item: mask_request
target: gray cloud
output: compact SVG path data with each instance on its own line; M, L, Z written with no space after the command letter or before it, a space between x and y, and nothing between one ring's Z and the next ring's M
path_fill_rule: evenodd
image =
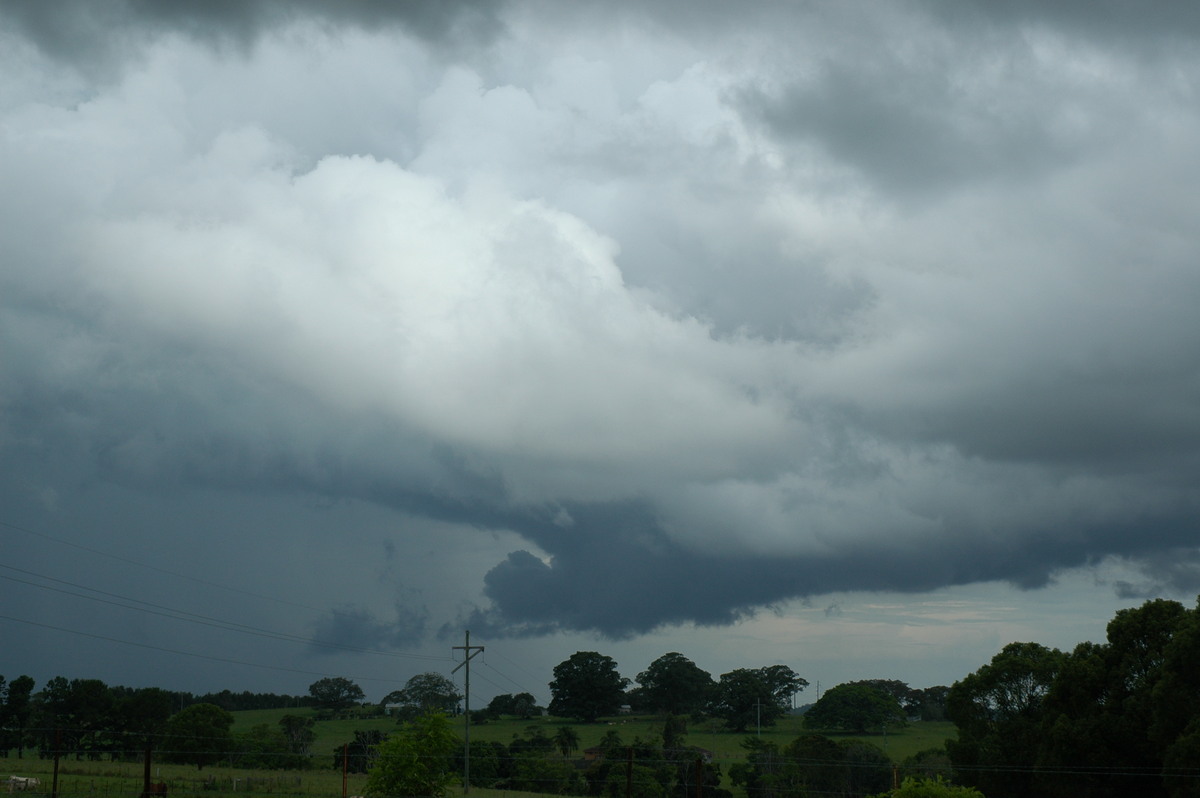
M312 650L319 654L332 654L341 649L409 649L419 644L426 637L430 616L427 608L397 605L394 619L380 620L370 610L360 607L345 607L333 609L314 624Z
M1095 39L1110 45L1140 47L1148 54L1164 55L1164 45L1181 44L1200 35L1200 14L1194 6L1186 2L1165 2L1150 9L1116 0L1103 0L1099 2L1069 2L1045 4L1029 0L1000 4L973 0L948 6L937 3L921 3L929 13L961 30L977 30L981 22L1004 26L1046 26L1072 38Z
M1190 542L1195 531L1189 526L1185 534L1180 536L1181 547L1177 548L1165 548L1150 552L1136 560L1144 577L1139 581L1117 580L1113 586L1119 597L1133 599L1147 599L1167 594L1191 594L1200 593L1200 551L1185 545Z
M982 179L1016 180L1047 168L1066 168L1074 158L1080 143L1053 133L1053 106L1039 107L1045 98L1029 98L1030 108L1009 102L1001 108L972 102L969 87L954 84L959 76L945 74L946 65L937 58L916 67L886 58L872 65L832 64L814 85L787 88L777 97L749 95L742 101L759 115L768 126L785 137L813 143L888 191L939 192Z
M263 35L297 20L309 19L331 26L347 26L367 30L394 26L424 38L452 42L457 38L479 43L496 34L497 21L493 4L471 0L449 4L428 0L350 0L333 4L312 0L259 0L247 3L225 0L209 2L134 0L68 0L51 7L33 0L14 0L5 4L0 13L50 56L77 63L109 63L130 57L130 53L163 34L176 33L218 46L230 46L244 51Z
M913 593L950 585L1001 580L1025 590L1044 587L1062 570L1087 564L1101 556L1118 555L1144 563L1148 571L1158 571L1151 563L1159 559L1172 590L1186 592L1196 587L1190 554L1183 562L1158 557L1160 545L1185 545L1195 538L1190 509L1175 517L1143 518L1129 524L1102 524L1072 529L1070 537L1032 533L1020 538L991 536L983 529L945 527L940 545L926 548L889 545L884 535L864 546L848 546L821 556L759 557L742 554L704 555L683 547L666 536L648 507L634 505L571 507L576 523L569 535L551 535L528 527L524 532L550 554L545 560L524 551L515 551L485 576L486 594L494 603L492 611L478 611L462 623L496 636L544 634L552 630L593 630L613 639L646 634L664 626L689 622L704 625L728 625L780 601L850 590L875 590ZM1136 595L1150 595L1167 587L1161 584ZM1115 586L1122 595L1134 595L1126 584Z
M313 588L301 621L316 639L402 648L470 627L480 634L533 637L582 631L624 640L669 628L730 626L787 601L854 591L921 592L994 580L1039 589L1071 570L1119 560L1132 573L1110 582L1122 596L1191 589L1200 422L1195 139L1200 123L1188 99L1199 63L1185 51L1146 58L1142 46L1059 12L967 10L954 19L916 3L870 23L861 7L758 6L731 27L728 4L705 5L679 27L659 8L623 7L619 25L596 11L529 4L111 4L69 4L56 16L27 3L3 11L40 50L6 49L0 151L0 243L0 456L7 507L31 528L66 526L84 538L153 539L165 553L235 524L240 555L282 585L303 570ZM52 63L67 53L121 67L100 76ZM1147 20L1138 41L1175 41ZM214 571L227 565L216 550L192 556Z

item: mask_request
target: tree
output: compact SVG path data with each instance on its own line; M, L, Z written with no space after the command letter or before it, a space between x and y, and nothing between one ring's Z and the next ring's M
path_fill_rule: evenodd
M758 737L747 737L742 745L749 752L744 763L735 763L730 770L732 784L744 786L748 795L775 798L805 798L823 795L864 795L887 788L891 773L891 762L881 749L871 744L856 740L837 742L821 735L803 735L780 750L776 744Z
M354 735L354 740L333 749L334 769L341 771L344 763L348 772L355 773L367 773L374 765L378 758L379 748L390 736L379 730L355 730Z
M601 787L600 795L606 798L668 798L668 790L658 769L636 762L626 768L612 768L607 774L607 778Z
M890 696L894 697L906 716L917 714L920 710L923 691L911 689L904 681L890 679L871 679L848 682L849 684L864 685Z
M452 731L448 720L442 713L432 713L415 719L405 724L400 731L379 746L377 760L369 772L366 794L370 796L432 796L436 798L445 795L447 788L455 779L453 756L463 743Z
M35 705L40 731L39 748L44 756L55 750L74 753L77 759L81 759L85 754L94 758L99 756L110 741L104 739L112 725L115 700L111 691L105 683L96 679L67 679L60 676L49 680L35 698Z
M958 740L946 742L956 772L986 793L998 795L1034 795L1034 775L1027 766L1038 761L1042 738L1043 704L1066 659L1062 652L1033 643L1011 643L1003 648L988 664L952 685L947 700L947 715L958 727Z
M470 745L470 786L491 787L496 786L506 777L511 775L511 758L505 745L497 741L483 741L473 740Z
M236 753L231 757L238 767L253 769L293 769L304 766L301 759L290 752L288 739L282 729L264 723L254 725L250 729L234 735L234 746Z
M841 792L845 795L866 795L886 790L891 782L892 774L892 761L880 747L870 742L850 739L837 743L842 752L842 761L844 766L845 782Z
M454 712L458 709L459 703L463 698L453 681L432 671L415 675L409 679L403 689L395 691L384 698L383 704L401 704L413 714L426 714L433 711Z
M171 717L167 724L164 753L173 761L188 764L195 764L199 770L206 765L214 764L225 758L231 750L232 737L229 731L235 719L231 713L215 705L202 703L190 706Z
M665 758L662 749L652 742L636 737L631 745L618 747L606 746L600 762L594 764L588 771L589 793L610 798L624 798L628 795L659 798L665 798L677 770L673 762Z
M658 658L644 671L637 675L636 680L640 686L639 697L642 704L651 711L666 714L688 714L701 711L707 704L715 685L712 676L686 657L676 652L671 652Z
M1164 785L1170 798L1194 798L1197 794L1195 771L1196 763L1200 761L1200 720L1194 720L1183 735L1177 738L1164 753L1163 760Z
M361 688L352 681L343 677L326 677L315 682L309 686L309 692L316 705L320 708L337 712L344 710L363 700L365 696Z
M618 673L615 661L610 657L594 652L578 652L553 669L554 680L549 684L552 698L549 708L550 714L561 717L573 717L588 723L595 722L598 716L616 714L624 700L625 689L629 682Z
M525 729L523 736L514 733L512 742L509 747L509 752L514 756L530 753L536 754L540 758L555 748L555 741L547 735L541 727L535 726Z
M26 736L33 710L32 698L35 681L27 675L23 675L9 682L4 704L4 714L3 733L6 738L4 742L5 747L17 747L18 759L23 758L23 752L26 741Z
M531 717L535 711L539 711L534 696L527 692L522 692L512 696L511 714L523 719L527 719Z
M100 679L73 679L70 684L68 703L68 712L77 737L76 759L85 755L95 760L110 747L110 741L105 740L113 725L115 705L115 698L107 684Z
M913 691L912 701L915 705L915 710L922 721L943 721L946 717L946 703L949 687L944 685L939 685Z
M845 731L863 734L868 730L888 725L898 726L903 724L904 716L900 704L894 696L864 683L848 683L831 688L804 715L804 724L806 728L834 731Z
M1197 614L1172 601L1154 600L1136 608L1119 610L1107 626L1107 644L1082 643L1066 658L1042 706L1038 763L1047 767L1038 784L1047 794L1086 794L1098 797L1128 795L1130 786L1103 773L1070 774L1065 768L1078 761L1100 761L1129 773L1165 773L1166 756L1173 750L1200 709L1200 683L1194 666L1200 653L1200 629ZM1159 783L1144 781L1136 786L1139 796L1163 796L1177 788L1178 780L1166 779Z
M793 696L809 684L806 680L800 677L790 668L781 664L777 664L758 669L771 694L774 701L783 711L789 709Z
M625 746L624 742L616 729L608 729L599 741L598 746L605 755L614 750Z
M511 774L507 784L508 789L529 793L578 795L585 793L584 781L580 771L571 764L563 760L530 755L513 756L511 763Z
M662 733L663 748L665 753L674 754L684 748L687 729L684 719L676 715L669 715L665 720Z
M905 778L899 787L881 795L875 798L984 798L983 794L973 788L955 785L944 781L940 775L935 778L927 778L911 777Z
M300 756L308 756L311 750L311 746L316 737L314 728L315 722L313 718L287 714L279 719L278 723L287 740L290 753Z
M528 691L516 694L505 694L494 696L484 711L489 716L495 718L505 715L515 716L526 720L537 710L536 699Z
M1144 798L1197 795L1193 768L1200 751L1200 649L1200 609L1190 611L1175 601L1152 600L1136 608L1119 610L1108 625L1106 643L1081 642L1069 655L1031 643L1015 643L1005 647L989 664L952 686L947 697L947 715L958 725L958 740L946 743L956 774L991 795L1086 796L1108 798L1136 794ZM1103 769L1080 768L1079 763L1103 763Z
M561 726L554 735L554 743L564 758L568 757L572 752L578 749L579 743L579 735L571 726Z
M738 669L722 675L717 683L709 709L713 715L724 719L726 727L735 731L744 731L751 725L772 725L789 707L792 696L806 685L807 681L799 677L787 666L775 665L766 668L752 669Z
M116 701L116 726L126 732L134 735L139 746L150 746L165 730L168 721L172 713L172 697L170 693L159 688L143 688L133 690L119 696Z

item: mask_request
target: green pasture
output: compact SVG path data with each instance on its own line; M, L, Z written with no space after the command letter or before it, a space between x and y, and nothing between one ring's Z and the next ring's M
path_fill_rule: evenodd
M551 738L561 726L572 726L580 737L580 751L598 744L609 731L617 731L623 742L630 743L639 737L646 740L661 736L664 719L652 716L629 715L603 719L592 724L545 716L525 720L509 718L469 726L470 739L474 741L496 741L507 745L517 736L523 736L538 728ZM948 722L915 722L886 734L855 735L829 734L833 739L862 739L879 746L896 762L930 748L938 748L957 734L954 725ZM379 730L387 733L398 727L392 718L318 721L314 727L317 737L312 747L317 767L332 767L332 753L335 748L353 740L355 731ZM715 760L721 762L743 760L747 754L741 743L748 737L760 736L754 727L744 733L726 731L718 719L699 722L688 721L686 743L713 751ZM813 732L804 728L802 716L788 715L780 719L774 727L762 727L761 737L782 747L799 736ZM259 723L275 724L286 714L312 714L310 708L287 710L258 710L233 713L235 718L234 732L243 731ZM451 720L460 736L465 732L461 718Z
M493 740L507 744L517 735L526 735L530 729L540 728L550 738L561 726L572 726L580 737L580 750L596 745L610 731L616 731L626 744L639 737L646 740L662 736L663 721L661 717L632 715L606 719L594 724L583 724L566 719L543 717L525 721L510 719L470 727L471 740ZM731 762L744 760L747 752L742 743L749 737L760 737L782 747L802 735L815 732L804 728L801 716L784 716L775 726L736 732L724 730L720 720L687 723L686 743L712 751L716 762ZM901 729L890 731L886 734L852 735L825 733L835 740L856 739L868 741L882 748L896 762L930 748L941 748L946 740L957 736L954 724L947 722L914 722ZM457 727L461 736L463 729L460 720Z
M198 798L247 792L283 796L322 796L333 798L342 794L342 774L331 769L302 771L274 771L211 767L200 770L191 765L153 764L151 775L154 782L166 782L170 798ZM58 798L138 798L143 788L144 767L141 763L129 762L75 761L63 759L59 762ZM0 777L13 775L38 777L42 782L37 791L22 793L30 798L38 798L50 794L53 784L53 761L27 756L0 758ZM347 784L347 795L360 795L366 783L366 775L350 775Z

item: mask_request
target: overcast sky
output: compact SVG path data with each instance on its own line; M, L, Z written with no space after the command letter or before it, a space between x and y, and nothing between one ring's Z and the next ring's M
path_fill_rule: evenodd
M631 678L661 654L678 650L712 673L784 662L813 684L895 677L917 687L953 683L1016 639L1064 647L1099 639L1114 611L1160 595L1192 604L1200 587L1200 192L1200 12L1194 3L778 2L245 2L117 0L5 0L0 18L0 675L96 677L113 684L304 693L320 675L352 676L375 700L422 670L449 674L466 628L486 650L472 671L473 703L524 690L547 702L551 667L580 649L608 653Z

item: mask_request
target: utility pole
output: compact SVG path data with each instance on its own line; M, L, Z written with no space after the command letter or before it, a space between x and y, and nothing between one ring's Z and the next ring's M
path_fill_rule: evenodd
M453 646L451 650L463 650L465 657L464 661L452 670L452 674L465 667L464 712L464 770L463 795L469 794L469 747L470 741L469 737L470 719L469 709L470 687L470 660L477 654L483 651L483 646L470 646L470 632L465 630L465 646Z

